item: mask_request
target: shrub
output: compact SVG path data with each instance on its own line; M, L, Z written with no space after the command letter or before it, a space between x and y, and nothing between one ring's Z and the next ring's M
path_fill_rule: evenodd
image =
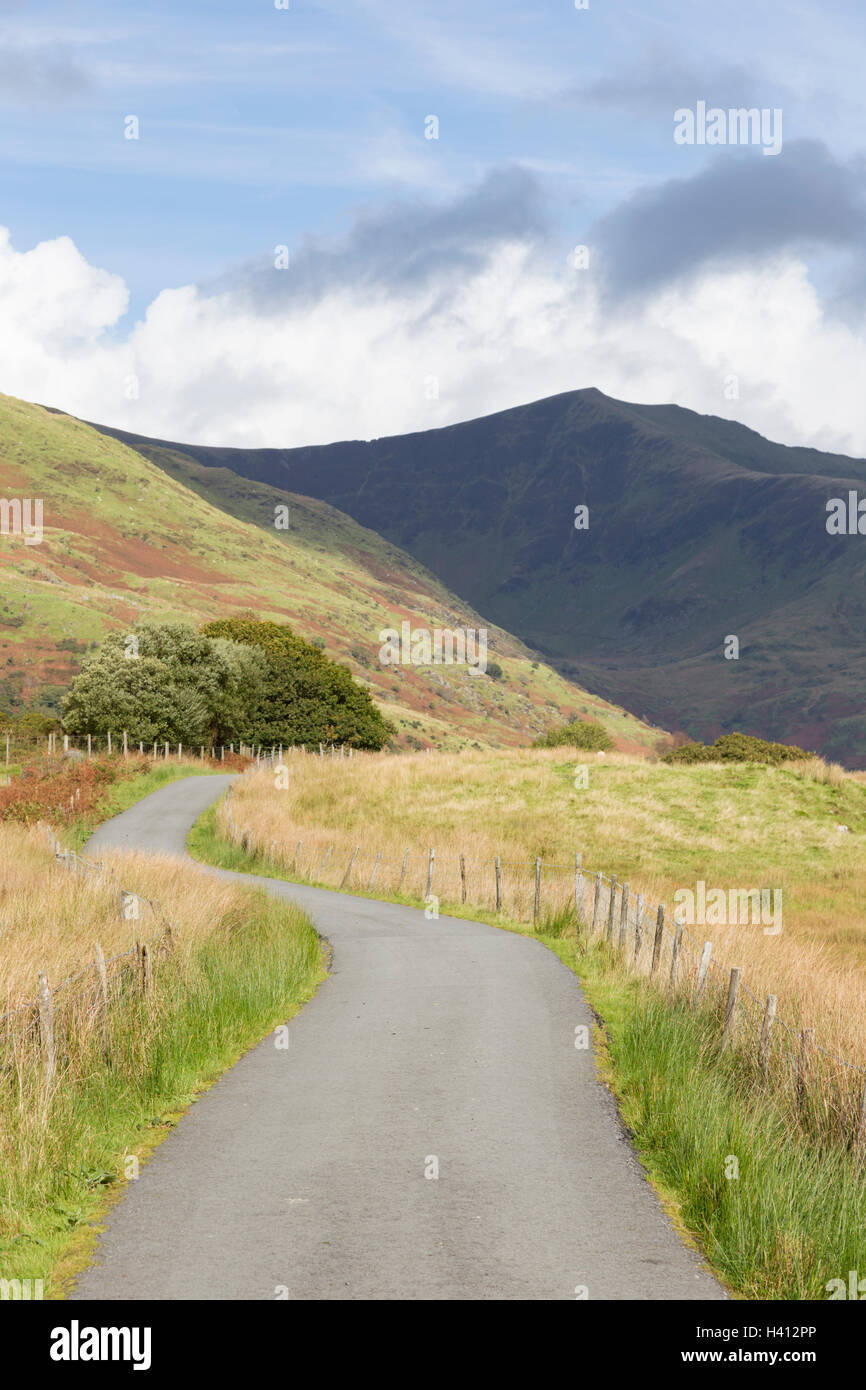
M808 755L798 747L769 741L738 732L721 735L712 745L705 745L699 742L690 743L670 751L662 760L668 763L686 763L726 761L751 762L774 765L787 761L804 759Z
M26 764L17 778L8 786L0 788L0 821L8 820L27 825L46 819L56 823L91 811L107 787L126 771L116 759L72 760L60 756L51 758L36 758ZM140 760L136 759L136 771L140 766Z
M551 748L563 746L569 746L588 751L607 751L613 747L613 741L602 725L576 719L564 725L550 730L535 740L532 746L538 748Z

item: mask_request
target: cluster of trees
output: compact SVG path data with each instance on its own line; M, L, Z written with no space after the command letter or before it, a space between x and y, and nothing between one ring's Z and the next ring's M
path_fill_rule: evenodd
M235 742L312 746L325 742L370 749L382 748L393 732L369 696L347 671L284 625L247 618L211 622L199 631L185 624L141 624L130 635L109 634L100 648L85 660L63 703L63 730L74 735L127 731L131 742L163 742L210 746Z
M38 710L26 710L17 715L0 708L0 735L4 736L8 734L15 739L30 740L44 737L50 732L58 732L62 727L58 718Z

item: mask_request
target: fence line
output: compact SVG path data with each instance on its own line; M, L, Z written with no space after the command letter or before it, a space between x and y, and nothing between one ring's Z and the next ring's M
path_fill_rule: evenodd
M90 759L99 754L125 758L135 753L155 759L186 758L216 761L224 761L227 754L246 758L258 762L281 759L285 752L297 752L305 755L325 757L354 757L354 750L351 746L319 743L309 749L303 745L289 746L274 744L269 747L263 744L235 740L227 743L188 745L162 740L131 741L127 730L97 734L70 735L54 732L42 736L18 737L12 732L0 732L0 767L7 768L41 752L48 756L75 754Z
M866 1160L866 1067L820 1045L812 1029L792 1025L778 1014L775 994L762 999L747 986L741 967L716 960L712 941L698 941L677 912L669 925L664 903L657 906L654 923L645 899L612 874L591 870L577 853L572 863L546 863L541 858L473 860L460 853L444 857L433 847L409 849L392 859L377 848L355 845L347 862L334 856L336 846L320 831L307 832L294 850L260 842L253 831L235 820L231 787L224 803L229 840L303 880L363 892L380 891L420 897L437 911L443 902L462 906L468 902L560 935L571 915L581 936L600 941L623 966L674 998L719 1019L719 1052L736 1051L754 1065L760 1078L780 1071L798 1113L837 1136L840 1132Z
M137 942L131 949L106 958L98 941L94 944L94 961L50 987L46 971L39 971L39 987L36 997L0 1015L0 1025L5 1024L5 1041L9 1043L12 1030L11 1020L26 1014L32 1021L38 1014L40 1042L49 1056L55 1052L54 1001L68 987L96 976L96 985L106 1004L108 1000L108 967L114 966L122 973L123 962L132 961L146 992L152 979L153 957L172 952L176 939L176 933L159 900L148 898L121 885L115 874L100 861L86 859L76 852L63 848L49 827L40 821L40 826L47 836L56 863L61 863L70 871L108 879L114 882L118 895L118 909L123 920L134 922L140 921L140 905L145 905L160 925L160 932L146 940Z

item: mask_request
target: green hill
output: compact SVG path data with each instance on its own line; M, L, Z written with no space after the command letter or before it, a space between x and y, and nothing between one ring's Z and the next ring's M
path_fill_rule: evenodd
M484 621L413 558L325 503L249 482L226 470L204 468L185 458L164 458L161 469L132 449L78 420L0 395L0 497L44 499L44 540L27 546L21 537L0 536L0 708L36 706L54 710L83 654L108 630L129 630L139 619L199 622L251 613L286 623L345 665L366 685L407 746L517 745L573 713L602 720L623 748L648 749L659 733L584 691L542 664L519 641ZM404 622L427 627L488 626L490 661L500 665L503 677L473 676L459 667L383 667L378 658L380 630ZM289 507L289 530L274 529L276 506Z

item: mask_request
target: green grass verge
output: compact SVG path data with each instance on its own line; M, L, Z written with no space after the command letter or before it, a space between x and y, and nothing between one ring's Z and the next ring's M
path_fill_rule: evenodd
M768 1089L756 1090L733 1053L719 1056L717 1026L708 1017L671 1004L650 987L622 970L606 946L577 936L573 913L543 921L538 933L482 909L449 907L449 915L479 920L541 941L578 975L587 998L601 1021L596 1051L600 1072L615 1096L641 1162L672 1219L734 1294L747 1299L825 1300L830 1279L847 1280L851 1268L866 1274L866 1170L849 1154L798 1130ZM192 829L187 845L197 858L220 867L301 882L259 856L223 841L217 832L215 807L210 807ZM424 906L417 898L388 896L386 900Z
M848 1152L799 1129L768 1087L758 1088L734 1052L719 1054L717 1020L680 1002L671 1003L619 967L612 953L599 943L547 939L546 943L580 976L584 991L603 1023L599 1057L602 1074L617 1097L623 1117L650 1178L664 1198L669 1201L714 1268L737 1294L748 1299L826 1300L828 1282L839 1277L847 1282L849 1269L866 1270L866 1169Z
M143 1158L165 1136L185 1108L249 1048L302 1007L324 976L319 940L306 914L251 888L248 910L223 922L208 941L182 962L170 957L158 967L150 1001L132 992L110 1010L105 1043L98 1029L83 1037L73 1032L62 1057L60 1078L44 1123L39 1123L39 1081L36 1062L23 1076L10 1069L0 1079L0 1278L43 1279L45 1297L61 1297L71 1276L87 1263L95 1237L93 1226L123 1188L131 1155Z
M121 813L151 793L176 780L191 776L215 775L213 768L190 761L187 765L169 763L152 767L149 771L111 784L93 809L85 816L77 817L60 831L60 838L67 848L80 851L93 832L105 821Z

